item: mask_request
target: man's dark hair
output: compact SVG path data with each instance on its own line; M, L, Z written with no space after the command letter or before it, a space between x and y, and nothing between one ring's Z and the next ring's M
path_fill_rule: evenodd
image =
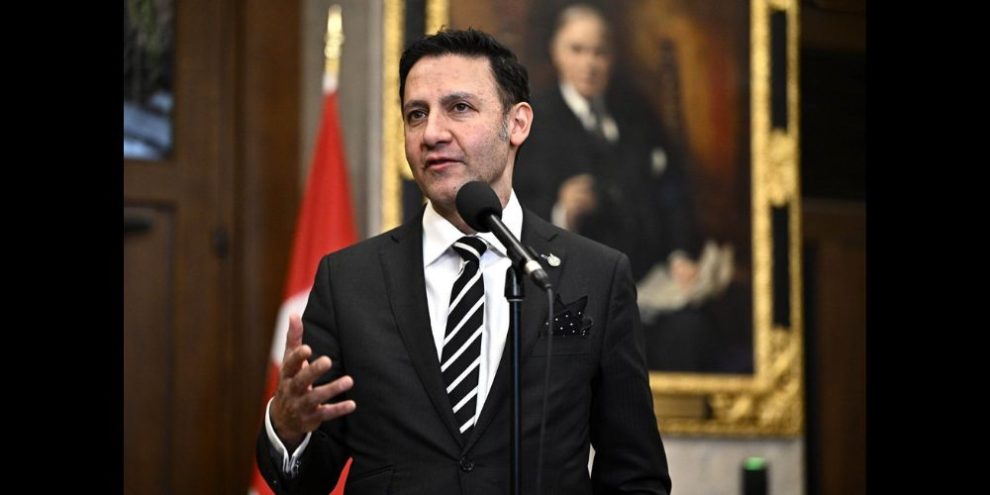
M503 112L507 112L515 103L530 101L530 94L527 70L510 50L487 33L471 28L464 30L453 30L445 28L434 34L413 42L402 54L399 66L400 83L399 90L400 102L404 103L404 89L407 75L415 63L424 57L436 57L446 55L460 55L470 57L485 57L489 62L496 83Z

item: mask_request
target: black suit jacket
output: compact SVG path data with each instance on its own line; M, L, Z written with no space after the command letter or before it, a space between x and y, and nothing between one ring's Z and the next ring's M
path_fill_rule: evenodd
M303 317L305 342L314 348L314 356L329 355L334 366L321 383L346 373L354 378L354 388L346 395L357 402L356 412L316 429L294 480L284 477L263 429L258 438L258 463L263 475L278 492L328 494L348 457L354 457L345 489L347 494L505 494L509 492L510 392L508 353L504 354L474 431L468 439L460 438L446 394L430 326L423 270L421 216L403 226L323 258ZM626 255L559 229L526 211L524 215L522 241L540 254L555 254L563 263L546 268L564 303L588 296L585 313L592 323L588 336L554 337L545 447L543 484L547 493L572 494L603 493L669 494L670 484L665 455L654 416L633 283ZM521 344L523 437L522 446L523 494L535 493L536 459L547 338L539 331L546 319L545 293L526 281ZM587 465L590 444L596 448L593 474L589 477Z

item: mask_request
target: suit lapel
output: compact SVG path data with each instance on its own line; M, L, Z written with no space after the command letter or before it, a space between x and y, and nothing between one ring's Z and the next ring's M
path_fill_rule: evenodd
M379 253L384 272L388 298L401 337L407 349L414 367L430 399L450 433L460 445L462 440L445 391L432 333L425 287L422 247L422 214L392 233L392 243L388 243Z
M550 277L555 295L559 289L560 274L566 265L566 253L562 243L554 242L558 233L554 227L534 214L527 211L524 217L523 243L533 249L539 257L541 263ZM547 306L546 293L527 280L525 297L522 307L522 319L523 325L521 349L521 354L523 359L527 358L532 352L544 323L547 319ZM561 264L555 267L549 265L543 255L548 257L551 253L561 260Z
M531 247L538 255L548 255L552 253L565 262L557 267L549 266L541 256L539 260L550 277L552 286L557 289L561 271L566 261L565 254L560 243L553 243L558 233L554 227L531 212L524 209L522 236L521 242L525 246ZM546 294L527 278L524 287L524 298L521 313L521 359L525 360L531 353L537 341L539 332L547 318ZM503 352L491 389L472 434L468 440L465 450L470 449L490 424L498 408L509 408L509 400L511 373L507 339L506 348Z

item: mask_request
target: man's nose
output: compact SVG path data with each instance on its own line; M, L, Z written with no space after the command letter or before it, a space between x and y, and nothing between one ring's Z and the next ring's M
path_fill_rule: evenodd
M447 120L443 115L438 112L432 112L427 118L425 125L423 140L426 146L433 147L441 143L449 141L451 135L450 134Z

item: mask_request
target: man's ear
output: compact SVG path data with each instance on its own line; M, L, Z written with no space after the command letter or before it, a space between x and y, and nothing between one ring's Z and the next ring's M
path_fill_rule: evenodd
M508 120L509 134L510 144L514 147L518 148L527 138L530 132L534 116L532 107L526 102L519 102L513 106L509 113Z

